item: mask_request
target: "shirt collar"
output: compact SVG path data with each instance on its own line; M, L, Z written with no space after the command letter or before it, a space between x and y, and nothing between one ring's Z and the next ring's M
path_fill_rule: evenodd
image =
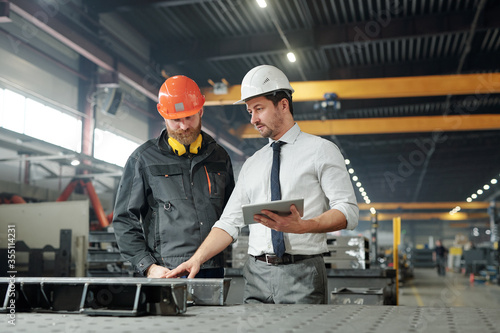
M300 132L300 128L298 124L296 123L277 141L281 141L284 142L288 144L295 142ZM276 141L269 138L269 143L271 144Z

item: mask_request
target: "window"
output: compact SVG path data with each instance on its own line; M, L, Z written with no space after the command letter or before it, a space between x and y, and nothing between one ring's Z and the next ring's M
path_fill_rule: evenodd
M3 104L1 110L0 126L15 132L24 133L25 107L25 102L26 98L21 95L8 90L4 90L4 97Z
M26 99L26 106L25 134L65 148L78 152L81 150L82 122L78 119L30 99Z
M77 117L64 113L44 104L9 90L5 89L0 89L0 127L36 138L58 146L72 150L81 153L82 131L82 120ZM94 157L101 160L124 167L129 155L140 145L123 137L107 131L99 129L95 129L94 148Z
M94 157L101 160L121 166L125 166L127 160L130 155L139 145L139 144L110 132L96 128L94 132Z
M77 152L81 152L82 122L79 118L67 114L19 94L6 89L0 89L0 126L10 130L36 138Z

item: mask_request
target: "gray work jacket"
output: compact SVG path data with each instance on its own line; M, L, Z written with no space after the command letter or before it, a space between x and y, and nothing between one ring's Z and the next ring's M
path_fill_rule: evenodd
M164 129L159 137L145 142L132 153L127 162L118 188L112 222L118 246L123 258L131 262L137 272L144 275L147 268L154 263L172 269L191 257L209 233L213 225L220 217L234 187L234 178L231 161L226 151L207 134L202 132L203 139L200 151L196 155L188 153L180 157L173 153L171 148L166 141L167 135ZM221 253L205 263L201 268L211 268L224 267L223 257Z

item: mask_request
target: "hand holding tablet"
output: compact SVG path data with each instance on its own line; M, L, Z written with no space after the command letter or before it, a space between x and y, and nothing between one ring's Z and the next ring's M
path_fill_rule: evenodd
M249 224L258 223L254 219L254 215L258 214L265 215L260 212L263 210L267 210L271 211L280 215L290 215L290 206L295 205L300 215L303 216L304 210L304 198L299 199L283 200L279 200L268 202L242 205L243 216L244 218L244 223L248 225Z

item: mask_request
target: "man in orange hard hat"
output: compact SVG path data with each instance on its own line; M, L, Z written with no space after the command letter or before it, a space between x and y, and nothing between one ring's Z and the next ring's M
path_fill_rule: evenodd
M188 77L179 75L167 79L161 87L159 93L158 111L165 121L166 128L159 136L144 143L133 152L127 161L117 193L114 211L113 224L118 246L123 258L131 262L137 273L150 278L163 278L170 270L191 257L219 218L227 202L234 187L234 179L231 161L226 151L211 137L201 130L201 121L205 99L196 83ZM220 255L207 262L196 277L209 278L219 278L224 276L224 257Z

